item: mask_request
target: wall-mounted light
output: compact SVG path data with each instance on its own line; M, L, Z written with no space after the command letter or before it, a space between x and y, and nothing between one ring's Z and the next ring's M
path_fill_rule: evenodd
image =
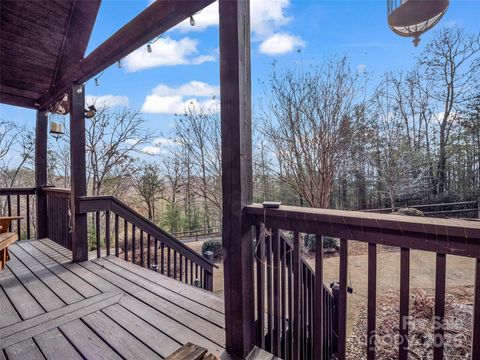
M97 110L94 105L92 105L88 107L89 108L85 110L85 118L89 119L94 117L97 111Z

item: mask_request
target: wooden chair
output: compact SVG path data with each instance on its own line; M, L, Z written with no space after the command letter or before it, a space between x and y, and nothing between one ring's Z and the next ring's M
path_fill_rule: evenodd
M8 232L9 226L10 228L11 221L15 220L19 220L24 217L15 216L13 217L0 217L0 271L5 267L6 263L9 259L8 246L12 245L19 238L18 234L12 232Z

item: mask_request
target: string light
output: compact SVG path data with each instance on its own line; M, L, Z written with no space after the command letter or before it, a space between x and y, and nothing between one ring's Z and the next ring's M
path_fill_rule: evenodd
M122 65L121 60L122 59L118 60L117 65L118 68L122 68Z
M150 53L152 52L152 49L150 44L147 44L147 52Z
M152 45L161 38L164 34L165 33L162 33L153 40L148 43L147 46L147 51L148 53L152 53L152 48L151 44Z
M195 26L195 24L196 24L194 19L193 16L190 16L190 24L191 26Z

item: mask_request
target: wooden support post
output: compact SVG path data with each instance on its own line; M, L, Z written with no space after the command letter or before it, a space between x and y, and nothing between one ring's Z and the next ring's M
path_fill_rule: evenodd
M254 339L254 315L253 234L252 227L247 224L243 210L244 206L252 202L252 156L251 133L251 102L249 0L219 0L220 64L221 112L222 154L223 218L223 244L225 252L224 262L226 347L228 351L243 358L253 349Z
M78 213L78 199L83 196L86 196L86 164L85 155L86 151L85 138L85 97L83 85L73 85L69 94L70 106L70 134L71 170L71 197L70 206L72 219L71 222L73 228L72 237L72 245L73 261L76 262L88 260L87 232L87 214Z
M48 225L47 202L46 194L43 190L43 187L47 186L47 154L48 132L48 117L46 112L41 111L37 111L36 118L35 152L35 179L37 195L37 212L36 210L37 218L37 238L41 239L48 237Z

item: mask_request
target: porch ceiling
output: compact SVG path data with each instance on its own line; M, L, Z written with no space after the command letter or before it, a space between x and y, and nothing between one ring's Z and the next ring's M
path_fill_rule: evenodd
M0 19L1 23L0 42L0 102L12 105L43 110L48 110L49 106L61 99L63 95L75 83L83 83L158 35L170 29L185 19L211 4L215 0L158 0L124 26L98 47L85 57L85 53L98 11L101 0L39 0L35 1L17 0L2 0L0 4Z
M0 21L1 25L0 38L0 102L8 104L30 108L37 108L36 104L48 93L56 82L64 76L67 69L73 64L79 62L84 56L100 4L100 0L43 0L39 1L5 0L0 3Z

